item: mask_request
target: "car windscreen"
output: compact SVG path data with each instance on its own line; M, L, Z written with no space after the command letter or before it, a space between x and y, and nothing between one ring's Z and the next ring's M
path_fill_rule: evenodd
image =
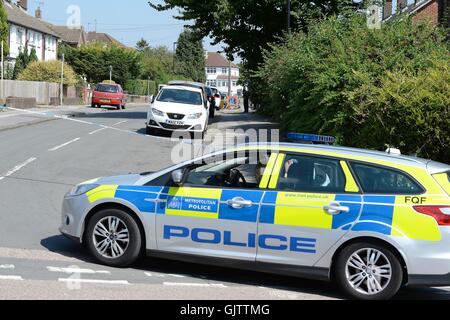
M158 97L157 101L161 102L178 103L183 104L198 105L202 105L202 100L201 93L193 91L178 89L167 88L162 90Z
M95 90L99 92L112 93L118 93L118 87L114 85L102 84L98 84Z

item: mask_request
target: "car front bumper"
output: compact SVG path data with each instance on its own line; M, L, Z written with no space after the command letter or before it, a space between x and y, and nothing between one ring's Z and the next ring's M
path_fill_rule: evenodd
M161 117L152 115L149 118L146 124L148 127L155 128L162 130L169 131L194 132L198 132L200 133L206 131L206 120L205 115L198 119L187 119L181 120L183 124L181 125L176 125L167 123L167 120L172 120L165 117Z
M65 197L63 201L62 209L61 214L61 224L59 229L60 233L68 238L76 241L81 243L82 239L84 224L85 217L88 211L90 204L88 200L86 195L83 195L75 197Z

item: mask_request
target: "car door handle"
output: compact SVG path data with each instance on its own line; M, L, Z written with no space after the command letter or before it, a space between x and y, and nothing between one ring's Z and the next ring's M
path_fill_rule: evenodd
M345 206L340 206L342 205L338 202L332 202L329 206L325 206L324 209L326 211L331 215L338 215L342 213L348 213L350 210L350 208Z
M246 200L240 197L236 197L236 198L227 201L227 204L231 207L235 209L241 209L247 207L251 207L253 204L253 202L248 200Z

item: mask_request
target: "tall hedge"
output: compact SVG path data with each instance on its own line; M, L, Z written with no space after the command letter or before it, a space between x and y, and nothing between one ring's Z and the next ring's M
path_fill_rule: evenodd
M270 52L265 52L265 62L257 73L256 84L263 99L262 111L280 119L284 130L335 135L341 145L384 150L388 145L401 148L403 152L450 163L450 65L449 46L442 31L426 23L413 24L410 18L403 17L386 24L379 30L368 29L365 15L354 15L349 17L331 17L311 26L308 34L300 33L294 34L281 45L274 46Z

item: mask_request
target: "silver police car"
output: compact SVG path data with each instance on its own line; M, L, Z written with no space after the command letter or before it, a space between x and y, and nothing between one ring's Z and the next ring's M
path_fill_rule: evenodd
M378 152L339 147L295 144L249 145L208 155L155 173L95 179L76 186L65 197L63 206L61 232L65 235L87 245L91 253L100 263L115 267L129 266L142 254L167 258L291 275L320 280L333 280L351 297L362 299L387 299L395 295L402 286L450 286L450 166L425 160Z

